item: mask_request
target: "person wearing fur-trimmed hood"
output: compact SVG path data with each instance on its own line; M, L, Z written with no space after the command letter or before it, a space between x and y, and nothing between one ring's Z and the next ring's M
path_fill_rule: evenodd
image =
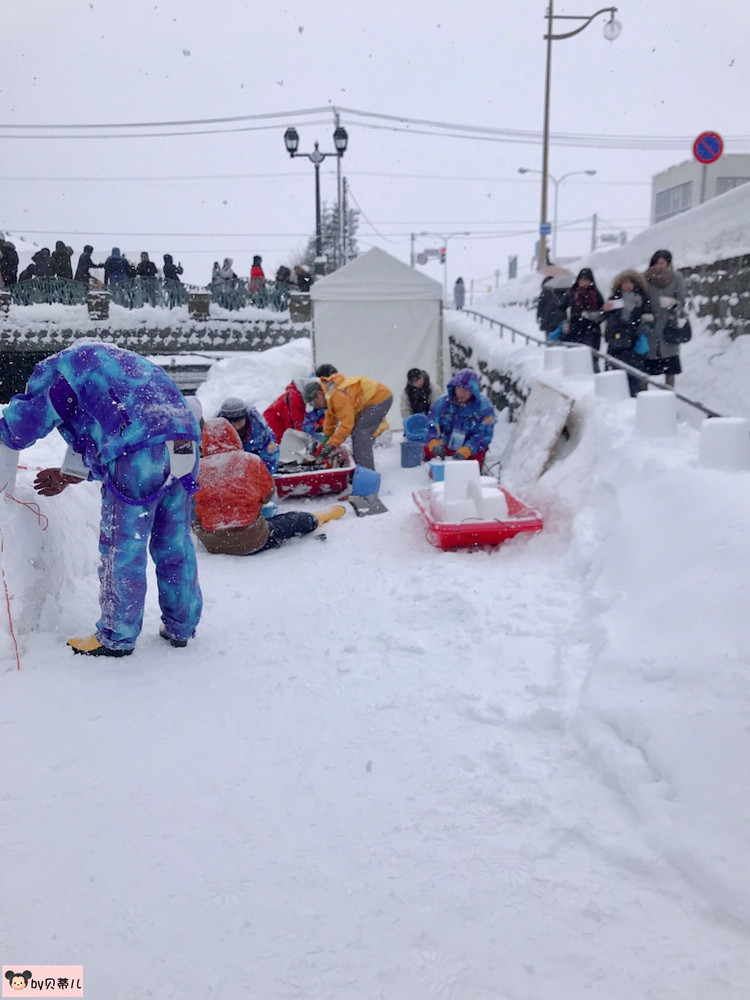
M602 310L606 317L605 338L609 355L635 368L643 369L643 356L638 351L639 337L647 338L646 324L652 317L647 284L643 276L633 269L625 269L613 279L610 299L604 303ZM635 376L627 373L630 393L634 397L644 384Z
M474 370L467 368L458 371L448 382L447 393L439 398L429 411L428 442L424 449L427 461L433 457L476 460L481 466L492 439L496 420L494 407L490 400L481 393L478 375Z

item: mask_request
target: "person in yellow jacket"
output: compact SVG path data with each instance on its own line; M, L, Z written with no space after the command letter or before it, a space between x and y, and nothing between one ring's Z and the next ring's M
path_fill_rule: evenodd
M325 457L351 435L353 456L356 464L374 470L373 439L393 402L391 390L377 381L361 376L346 376L338 372L307 384L303 394L305 402L315 408L325 407L322 431L325 438L316 450L316 456Z

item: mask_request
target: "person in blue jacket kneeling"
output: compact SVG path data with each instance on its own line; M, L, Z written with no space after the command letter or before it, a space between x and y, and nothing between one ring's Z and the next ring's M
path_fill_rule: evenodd
M428 414L428 442L425 448L425 459L451 457L455 459L476 460L482 466L486 452L492 439L496 417L493 405L481 392L477 373L473 369L466 368L458 371L448 382L447 392L434 403Z
M100 616L94 635L67 640L76 654L122 657L132 652L143 624L148 551L154 560L162 622L160 635L174 646L183 647L194 634L203 606L191 533L191 494L197 490L200 426L181 392L161 367L130 351L88 340L78 342L35 366L24 393L13 397L0 418L0 443L17 452L57 429L68 445L69 454L62 468L77 465L76 475L53 468L39 471L33 486L43 496L56 496L70 484L88 479L101 482L102 505L99 544Z

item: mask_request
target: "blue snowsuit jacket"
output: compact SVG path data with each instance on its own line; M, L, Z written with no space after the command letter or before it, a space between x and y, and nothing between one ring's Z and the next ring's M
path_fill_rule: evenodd
M269 446L277 444L276 439L271 429L261 414L253 407L248 407L246 411L247 422L240 434L244 451L255 454L261 458L271 474L275 473L278 467L279 453L277 449L269 453Z
M448 393L436 400L429 412L428 440L439 438L448 448L450 438L455 430L465 435L463 445L468 448L472 455L486 451L492 440L496 419L493 404L482 395L477 374L472 372L467 384L466 370L461 370L447 384ZM460 383L472 393L472 398L462 406L457 401L454 395L454 389Z
M81 455L94 480L107 480L107 466L116 459L146 447L172 440L201 440L200 428L182 393L161 367L130 351L92 341L80 341L36 365L28 382L26 392L13 397L0 418L0 441L13 450L24 449L57 428L68 445ZM182 477L181 482L189 494L196 490L197 465L194 474Z

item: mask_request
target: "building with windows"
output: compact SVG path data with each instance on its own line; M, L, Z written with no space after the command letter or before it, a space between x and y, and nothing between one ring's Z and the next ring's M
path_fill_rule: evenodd
M750 181L750 154L730 154L722 156L715 163L704 165L693 158L653 176L652 181L651 223L656 224L697 206L715 197Z

